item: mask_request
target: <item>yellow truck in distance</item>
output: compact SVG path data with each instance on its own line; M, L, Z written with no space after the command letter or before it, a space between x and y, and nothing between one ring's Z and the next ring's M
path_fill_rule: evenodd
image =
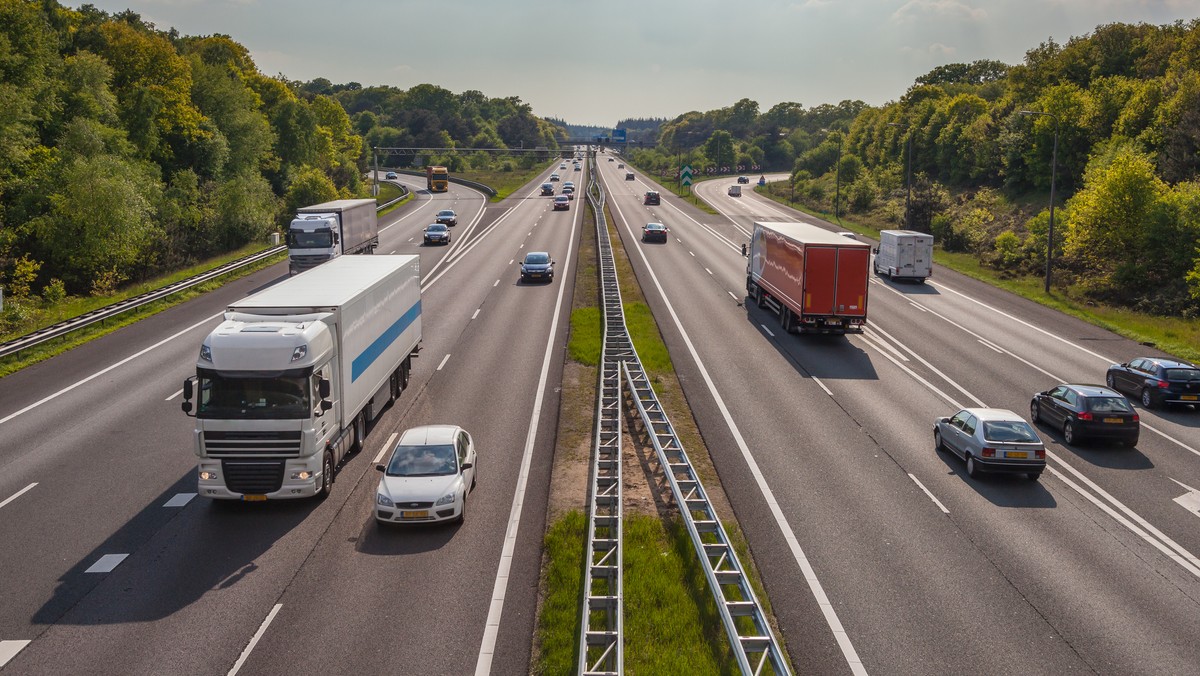
M427 166L427 189L431 192L446 192L448 189L448 169L444 166Z

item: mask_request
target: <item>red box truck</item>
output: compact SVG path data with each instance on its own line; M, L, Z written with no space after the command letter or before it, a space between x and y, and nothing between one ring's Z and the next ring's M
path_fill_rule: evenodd
M866 321L870 263L870 245L852 240L810 224L781 222L755 222L747 265L747 293L759 307L767 307L779 314L781 324L786 332L840 333L861 331Z

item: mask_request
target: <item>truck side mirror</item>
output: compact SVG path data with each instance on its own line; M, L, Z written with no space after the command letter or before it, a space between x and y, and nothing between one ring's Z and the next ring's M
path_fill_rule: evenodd
M320 407L323 412L327 412L333 408L333 403L327 399L323 399L320 403Z
M181 410L186 414L190 415L192 408L192 403L186 400L181 403Z
M318 386L319 394L322 399L329 399L331 392L331 385L329 379L325 378L321 378Z
M338 233L334 232L332 235L333 239L333 243L336 245L340 243L340 237Z
M193 378L190 377L184 380L183 387L183 399L186 401L192 399L194 393L193 390Z

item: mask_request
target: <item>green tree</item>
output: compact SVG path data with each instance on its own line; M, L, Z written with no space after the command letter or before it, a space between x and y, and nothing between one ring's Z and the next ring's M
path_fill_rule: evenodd
M305 206L338 199L338 189L323 171L314 167L303 167L297 172L288 188L285 198L286 211L293 214L296 209Z

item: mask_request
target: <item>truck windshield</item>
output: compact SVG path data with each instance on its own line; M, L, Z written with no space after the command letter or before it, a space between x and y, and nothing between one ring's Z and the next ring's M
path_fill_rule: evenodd
M289 248L305 249L310 248L328 248L332 246L332 231L329 229L319 229L314 231L289 230L288 235L288 244Z
M298 372L247 377L233 377L213 371L201 370L198 375L198 395L197 417L223 419L303 419L310 416L312 409L309 383L310 377Z

